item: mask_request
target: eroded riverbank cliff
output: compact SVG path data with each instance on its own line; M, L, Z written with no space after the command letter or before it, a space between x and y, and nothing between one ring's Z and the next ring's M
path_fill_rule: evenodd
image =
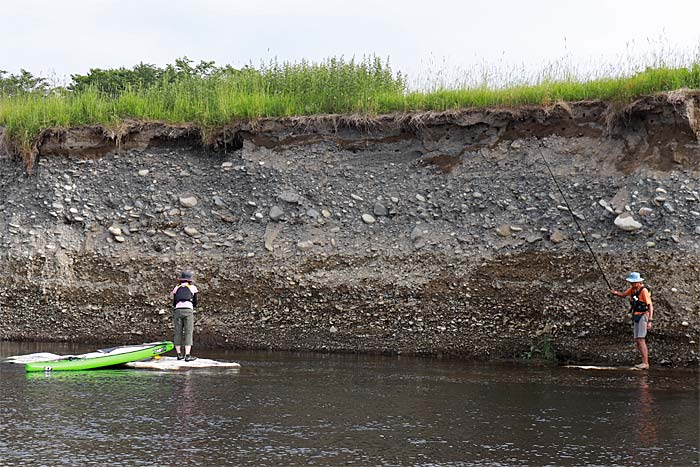
M609 296L606 285L543 161L544 154L611 283L620 289L629 270L639 270L652 288L657 313L649 342L653 363L680 366L697 365L700 333L700 93L678 92L642 98L625 107L604 102L580 102L541 107L502 108L368 117L327 116L247 121L206 133L194 126L128 122L118 129L95 127L45 130L29 158L31 172L7 154L0 159L0 247L4 286L0 294L0 339L138 342L171 337L169 293L180 270L190 267L203 294L195 329L197 343L239 348L435 354L482 358L519 358L551 346L563 360L629 363L637 361L625 302Z

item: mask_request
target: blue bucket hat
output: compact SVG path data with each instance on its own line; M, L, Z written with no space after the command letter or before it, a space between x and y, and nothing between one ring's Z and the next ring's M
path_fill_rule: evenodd
M639 272L630 272L630 273L626 279L626 281L631 283L642 282L645 280L641 277Z

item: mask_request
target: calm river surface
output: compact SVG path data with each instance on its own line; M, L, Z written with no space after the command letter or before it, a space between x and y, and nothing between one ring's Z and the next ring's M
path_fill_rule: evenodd
M0 362L0 466L258 466L275 465L454 466L699 466L698 448L700 433L698 372L659 369L648 372L618 371L588 371L560 368L540 368L417 358L252 352L248 353L202 351L199 356L242 363L240 371L203 369L174 372L125 369L84 372L25 373L22 366ZM0 357L38 352L67 354L91 351L94 347L53 344L0 342Z

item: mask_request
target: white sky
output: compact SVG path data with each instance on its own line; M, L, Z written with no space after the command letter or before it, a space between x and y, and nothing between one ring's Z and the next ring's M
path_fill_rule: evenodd
M195 0L4 0L0 5L0 69L15 73L22 67L42 76L66 77L71 73L85 73L91 68L130 67L142 61L162 66L181 56L237 66L273 59L295 61L305 58L316 62L332 56L359 57L368 53L391 58L392 68L406 72L415 79L437 74L437 70L466 70L477 64L513 69L522 65L540 70L544 63L568 57L567 61L585 66L616 63L621 56L658 54L661 49L700 51L700 0L481 0L475 1L417 0L255 0L251 1Z

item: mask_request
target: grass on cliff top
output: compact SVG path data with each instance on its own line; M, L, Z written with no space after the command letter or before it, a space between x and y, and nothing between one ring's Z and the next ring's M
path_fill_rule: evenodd
M319 64L306 62L264 65L256 69L247 67L237 71L229 67L213 75L162 81L148 87L128 86L123 91L107 93L90 86L79 89L57 88L0 95L0 125L5 127L6 142L16 151L27 154L41 131L47 128L102 124L115 129L125 119L154 120L170 123L192 123L207 129L227 124L234 120L334 113L347 114L377 114L406 111L429 110L439 111L471 107L524 105L597 99L627 101L639 96L683 88L700 89L700 60L694 60L690 66L649 68L629 76L589 79L557 79L541 78L532 83L491 87L487 85L446 88L442 86L423 91L409 91L406 79L401 73L394 73L387 63L375 58L357 62L331 59Z

